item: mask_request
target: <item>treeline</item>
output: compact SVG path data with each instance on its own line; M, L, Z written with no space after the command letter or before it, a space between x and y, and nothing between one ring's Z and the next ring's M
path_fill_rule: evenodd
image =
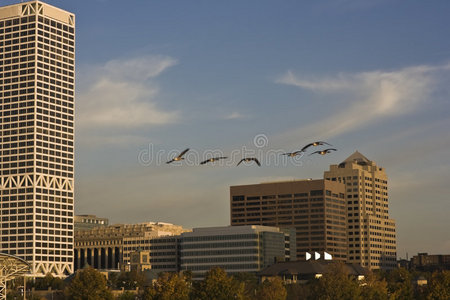
M306 283L298 283L284 284L280 278L267 279L261 283L254 274L242 273L230 277L222 268L214 268L210 270L202 281L192 280L191 272L175 273L161 273L153 283L147 285L143 274L130 272L111 275L108 280L101 273L90 267L79 271L69 283L48 276L35 282L35 289L44 288L50 286L64 291L59 294L62 299L85 300L115 299L128 300L223 300L234 299L249 300L253 299L260 300L291 300L298 299L313 300L317 299L336 300L342 299L349 300L385 299L389 300L400 299L450 299L450 271L424 272L412 272L401 268L392 270L388 272L372 272L362 280L346 275L342 264L334 264L331 268L329 273L325 274L319 279L313 279ZM114 299L112 290L122 289L126 291ZM417 285L417 277L427 281L427 285ZM11 299L20 299L19 295L7 295Z

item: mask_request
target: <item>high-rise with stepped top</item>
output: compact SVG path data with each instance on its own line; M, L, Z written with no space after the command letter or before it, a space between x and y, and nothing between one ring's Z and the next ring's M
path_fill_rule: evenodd
M336 165L331 165L329 171L324 172L324 178L327 180L336 181L345 184L345 195L347 206L347 225L348 249L347 262L352 263L356 263L371 269L391 269L396 267L396 240L395 221L389 217L388 179L384 168L377 166L375 162L371 161L357 151L340 164Z

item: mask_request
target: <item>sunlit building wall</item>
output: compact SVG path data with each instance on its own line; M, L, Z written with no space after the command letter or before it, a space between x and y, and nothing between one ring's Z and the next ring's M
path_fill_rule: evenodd
M31 263L33 276L43 276L48 273L61 277L73 273L74 150L74 94L75 72L75 19L74 14L39 1L32 1L0 7L0 193L1 237L0 252L16 255Z

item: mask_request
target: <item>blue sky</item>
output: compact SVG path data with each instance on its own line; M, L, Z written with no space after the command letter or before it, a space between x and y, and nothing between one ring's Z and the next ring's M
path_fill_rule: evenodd
M49 0L46 2L76 13L77 110L76 161L76 212L107 217L114 223L125 222L164 221L191 227L229 225L229 185L284 179L320 178L329 165L340 162L357 150L386 169L389 177L390 215L397 221L398 257L419 252L450 253L449 219L450 171L450 97L450 1L341 0L317 1L194 1ZM264 160L261 168L250 166L167 166L164 162L170 155L187 147L193 149L190 158L200 160L211 150L220 150L227 155L253 151ZM324 157L305 157L293 163L268 159L267 154L295 150L314 140L327 140L339 150ZM254 145L254 137L261 137L262 147ZM3 0L2 4L18 3Z

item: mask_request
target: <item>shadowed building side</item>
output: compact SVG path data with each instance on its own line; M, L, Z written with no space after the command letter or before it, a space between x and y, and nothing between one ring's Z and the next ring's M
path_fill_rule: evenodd
M230 186L231 226L248 225L255 225L276 226L282 228L294 228L296 233L296 259L305 259L306 252L327 252L331 254L334 260L346 261L347 257L347 216L346 205L344 197L345 187L342 183L319 179L320 180L299 180L236 186Z

